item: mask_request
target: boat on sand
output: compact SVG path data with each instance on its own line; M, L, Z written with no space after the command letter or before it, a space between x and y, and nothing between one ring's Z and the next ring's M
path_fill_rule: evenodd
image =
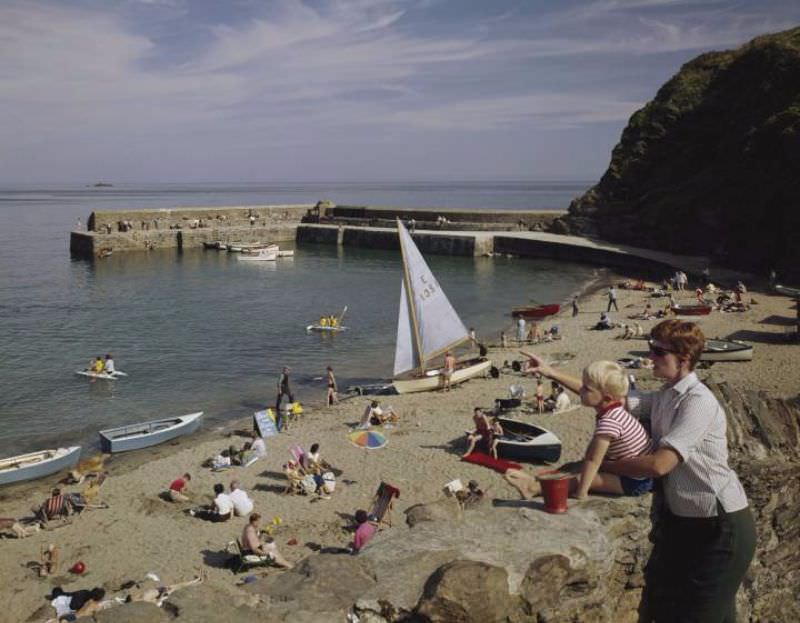
M124 426L99 431L101 445L104 452L114 453L139 449L159 444L177 437L195 432L199 428L203 412L197 412L191 414L175 417L156 420Z
M441 387L441 369L431 369L430 362L470 339L466 328L444 293L402 222L398 219L397 224L404 270L399 308L393 384L398 394L435 390ZM450 380L452 386L480 375L486 375L493 364L487 358L472 358L458 362Z
M545 305L523 306L512 307L512 317L535 318L542 318L556 314L560 311L560 304L547 304Z
M63 470L71 468L77 463L80 455L80 446L73 446L68 448L49 449L0 459L0 485L5 485L35 479L56 473Z
M549 430L524 422L507 418L498 418L499 423L503 429L504 434L497 438L497 456L506 460L539 463L543 462L552 463L558 461L561 455L562 447L560 439Z
M677 315L690 316L709 315L713 308L709 305L702 305L699 304L695 305L675 305L671 307L672 312Z
M751 361L753 357L753 346L739 341L715 339L706 339L704 349L700 357L700 361L712 362L727 361Z

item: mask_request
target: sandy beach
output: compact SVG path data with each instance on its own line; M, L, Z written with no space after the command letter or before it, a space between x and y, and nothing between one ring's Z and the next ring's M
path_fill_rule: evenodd
M370 398L353 396L328 409L312 406L288 432L267 439L268 456L249 467L214 473L200 464L232 443L241 446L253 424L246 420L204 432L180 443L109 460L106 465L110 475L99 496L110 508L95 509L25 539L3 539L0 561L0 581L14 596L0 613L0 621L43 621L54 614L50 606L29 618L49 602L44 598L56 584L71 590L100 585L111 591L130 580L143 580L148 572L156 573L164 584L188 580L202 569L208 570L208 582L238 598L245 599L234 574L221 566L226 544L240 535L245 519L218 524L201 521L181 511L191 505L170 504L159 496L174 478L187 471L192 474L191 489L198 503L210 502L214 483L238 479L267 523L280 517L274 536L284 556L294 563L311 554L315 546L345 546L352 536L343 529L354 510L367 507L382 479L401 489L393 513L395 530L405 530L402 511L413 504L440 499L442 486L452 479L476 479L493 497L515 499L517 494L496 472L460 461L464 430L470 427L473 406L492 407L495 398L507 397L509 384L522 384L531 398L536 381L505 368L497 379L476 379L448 392L381 397L382 405L391 405L400 415L400 424L383 430L389 445L371 452L352 446L346 435L357 422ZM796 367L800 345L784 340L797 315L793 300L755 290L746 296L756 302L745 313L714 313L697 319L707 337L730 337L754 344L753 362L719 363L699 373L740 386L794 398L800 389ZM576 376L589 361L647 355L645 339L617 340L623 330L589 331L608 302L601 284L580 300L580 314L573 318L568 306L560 316L544 320L544 328L559 323L563 339L526 348L543 355ZM282 494L286 483L280 466L289 458L288 447L294 443L307 447L320 442L322 457L342 471L331 499ZM562 414L523 413L522 418L551 430L562 439L564 461L580 459L593 429L594 415L583 406ZM25 517L57 481L50 477L34 483L0 490L0 516ZM52 542L61 548L61 568L52 577L40 578L29 563L39 560L41 547ZM611 314L614 321L627 321L627 316L641 312L649 298L645 292L618 290L619 311ZM489 356L497 366L520 357L512 341L510 349L490 348ZM487 343L498 343L501 327L512 337L511 318L499 309L497 334L478 338ZM657 386L647 370L633 371L644 388ZM67 572L77 559L84 561L88 570L82 577ZM690 290L675 297L688 303L695 297ZM639 321L646 332L657 321ZM655 308L663 307L664 299L652 299ZM326 390L320 383L320 402Z

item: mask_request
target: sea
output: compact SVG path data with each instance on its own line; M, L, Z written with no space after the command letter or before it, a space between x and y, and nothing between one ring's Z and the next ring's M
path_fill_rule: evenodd
M173 250L119 254L98 261L69 257L69 231L84 226L93 210L314 203L325 198L338 204L430 208L563 210L592 184L588 182L449 182L222 184L132 184L101 188L90 186L0 186L0 457L51 447L82 444L86 454L98 448L98 429L203 410L206 427L245 416L274 402L280 368L291 366L291 382L298 399L309 404L323 402L325 367L332 366L341 387L379 382L391 376L402 270L399 252L305 244L296 246L294 258L272 263L244 263L225 253L195 249L178 254ZM512 329L511 305L565 300L592 280L596 271L584 265L514 257L477 258L429 256L427 261L466 326L476 329L480 341L497 342L501 328ZM130 376L116 381L93 381L75 374L94 357L112 352L118 368ZM342 323L350 329L337 335L308 334L304 328L323 314L337 314L348 307Z

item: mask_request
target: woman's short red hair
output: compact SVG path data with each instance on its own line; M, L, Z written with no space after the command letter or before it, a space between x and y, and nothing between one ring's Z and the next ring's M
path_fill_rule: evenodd
M651 332L651 337L659 342L667 349L688 360L690 368L692 371L699 360L705 345L705 337L701 329L696 323L674 319L669 319L661 322L654 327Z

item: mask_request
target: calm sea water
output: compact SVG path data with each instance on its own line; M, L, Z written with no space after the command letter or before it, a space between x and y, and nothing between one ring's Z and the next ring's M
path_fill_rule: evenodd
M188 206L312 203L323 197L342 204L489 209L562 209L589 185L559 183L427 184L369 184L115 188L98 190L82 188L0 188L0 335L4 344L0 358L0 456L49 446L80 442L91 447L100 428L203 409L211 421L243 416L273 401L278 372L283 364L293 367L292 381L301 400L321 400L325 390L321 378L327 365L333 365L341 386L391 376L401 269L399 252L301 245L294 258L267 265L242 263L227 254L200 250L121 254L100 261L72 260L68 252L68 231L93 210ZM513 258L459 258L430 256L429 263L464 322L484 336L512 323L507 308L531 299L563 300L587 282L594 272L586 266ZM115 382L92 382L73 374L93 357L110 351L129 377ZM347 304L346 333L335 336L307 335L303 328L323 312L337 313Z

